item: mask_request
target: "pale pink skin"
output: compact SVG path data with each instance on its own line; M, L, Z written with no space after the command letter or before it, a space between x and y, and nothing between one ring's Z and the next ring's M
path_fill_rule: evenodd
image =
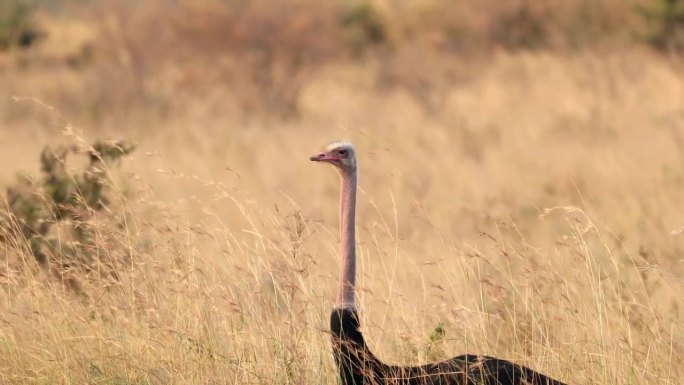
M338 169L341 181L340 196L340 227L341 255L341 268L335 307L340 308L355 308L355 266L356 262L355 241L355 219L357 174L356 161L354 147L348 143L335 143L328 146L325 151L310 157L311 161L330 163Z

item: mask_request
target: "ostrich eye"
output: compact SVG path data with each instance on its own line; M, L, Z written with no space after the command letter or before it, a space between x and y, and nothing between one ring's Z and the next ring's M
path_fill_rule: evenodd
M348 150L344 149L340 149L342 150L338 150L337 153L338 155L345 156L348 154Z

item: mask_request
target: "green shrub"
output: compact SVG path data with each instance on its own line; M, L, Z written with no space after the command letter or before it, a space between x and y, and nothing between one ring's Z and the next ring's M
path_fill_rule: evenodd
M341 25L347 36L347 43L352 52L356 55L362 55L368 48L386 43L387 39L387 33L386 28L377 11L369 3L364 1L353 6L343 14L341 21Z
M0 241L11 247L24 250L31 254L41 266L57 274L74 289L79 289L79 285L71 273L75 271L90 272L97 264L102 265L102 250L109 258L112 254L103 249L97 234L98 229L95 224L96 215L103 212L105 216L113 216L112 211L107 210L113 194L108 169L133 150L133 145L120 141L116 142L95 142L92 147L85 149L74 146L45 147L40 156L42 178L39 182L23 177L14 185L7 189L6 206L0 213ZM66 162L68 154L85 155L88 161L83 168L75 173L67 169ZM109 274L115 276L116 272L110 258L104 265Z
M684 2L681 0L655 0L648 6L637 6L636 11L647 23L651 27L647 35L647 39L651 45L658 49L665 51L682 51L684 48Z
M40 35L40 33L31 20L35 7L35 2L24 0L4 0L0 2L0 50L7 49L15 46L22 47L29 47Z

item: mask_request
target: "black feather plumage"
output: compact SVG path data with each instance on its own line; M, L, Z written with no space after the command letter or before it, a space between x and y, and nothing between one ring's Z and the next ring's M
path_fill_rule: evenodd
M341 385L538 385L566 385L561 382L550 378L531 369L505 360L487 356L466 354L443 361L419 366L402 367L384 364L369 349L359 328L358 313L352 309L333 309L331 316L331 323L333 354L339 370Z

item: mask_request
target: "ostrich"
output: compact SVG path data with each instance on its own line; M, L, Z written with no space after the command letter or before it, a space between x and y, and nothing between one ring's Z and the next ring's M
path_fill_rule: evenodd
M324 151L310 157L311 161L330 163L339 171L341 179L340 204L341 268L335 306L331 314L331 325L333 352L342 385L382 385L386 384L411 385L566 385L531 369L505 360L481 355L465 354L444 361L417 366L404 367L384 364L370 351L359 328L359 320L355 300L355 272L356 268L355 225L355 216L357 177L357 164L354 146L347 142L336 142L327 146Z

